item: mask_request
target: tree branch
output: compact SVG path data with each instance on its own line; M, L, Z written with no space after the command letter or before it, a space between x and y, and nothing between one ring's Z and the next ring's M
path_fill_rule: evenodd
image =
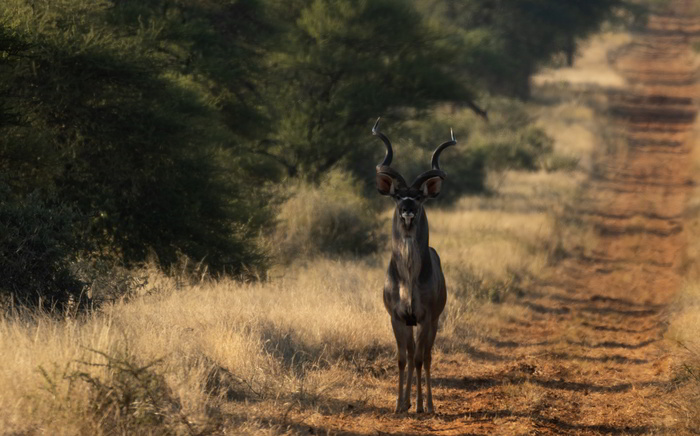
M294 178L298 172L297 166L289 162L282 157L259 148L255 149L251 148L248 148L247 151L253 154L261 155L269 158L273 160L281 165L286 169L289 176ZM259 146L266 142L273 142L269 140L260 141Z
M488 121L488 116L487 111L483 110L472 101L470 100L465 100L464 102L468 108L469 108L479 116L485 120L486 121Z

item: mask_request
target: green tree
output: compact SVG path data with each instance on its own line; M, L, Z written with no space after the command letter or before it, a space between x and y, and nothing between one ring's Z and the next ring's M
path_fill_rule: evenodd
M45 177L38 169L43 165L41 158L51 156L39 144L16 142L12 136L23 122L21 112L10 98L13 93L12 80L15 60L29 55L30 46L4 23L0 21L0 275L3 279L0 285L0 307L6 304L9 297L17 302L36 305L41 301L47 301L49 306L55 302L66 302L71 295L78 297L84 285L71 273L70 264L77 252L83 248L81 239L76 239L73 230L79 218L72 209L46 196L44 192L36 189Z
M0 125L0 163L7 171L12 193L26 195L39 188L73 208L85 218L85 225L73 229L76 239L86 233L96 253L130 263L144 260L152 250L164 265L174 262L180 253L205 261L215 270L239 274L247 266L259 266L263 258L254 243L255 231L267 220L262 201L249 181L248 161L239 156L240 137L248 133L248 122L235 131L226 116L245 113L245 101L230 96L238 83L220 78L217 86L205 72L215 71L214 64L196 60L207 55L195 47L208 46L205 36L215 40L222 35L203 24L214 17L201 9L171 8L167 2L117 2L77 0L63 2L11 0L0 5L0 19L6 20L5 31L27 48L22 54L3 49L4 106L13 108L20 123ZM173 25L187 11L197 11L190 25ZM153 14L135 13L136 7L150 7ZM232 63L246 64L247 59L231 59ZM251 106L249 118L260 117Z
M494 94L508 95L525 99L530 96L530 78L542 64L548 62L554 54L564 52L572 62L578 39L586 37L617 11L626 6L624 0L581 0L571 1L549 0L415 0L418 8L438 23L449 43L459 48L460 55L453 59L468 79L484 87Z
M417 110L425 109L438 102L468 100L473 96L463 82L450 73L446 65L452 54L438 43L437 35L424 23L421 15L408 2L397 0L298 0L293 2L273 2L279 23L287 23L267 61L272 74L265 88L270 120L274 120L270 135L259 142L253 151L280 163L289 176L300 176L314 180L335 165L342 165L362 174L373 167L375 158L381 153L369 134L372 123L378 115L386 115L395 120L406 118L408 109Z

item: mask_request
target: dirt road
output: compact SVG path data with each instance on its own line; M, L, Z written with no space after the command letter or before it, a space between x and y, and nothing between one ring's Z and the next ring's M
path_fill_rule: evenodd
M645 32L638 34L626 52L616 61L616 67L631 84L626 90L608 94L610 114L626 140L625 150L615 153L603 165L601 173L590 180L579 209L573 212L585 223L595 225L599 235L595 248L582 255L562 260L549 281L540 282L504 303L527 309L531 317L506 319L497 337L485 339L478 348L473 346L462 360L445 355L434 364L437 415L393 415L388 400L386 410L354 410L309 429L310 433L357 434L432 434L451 435L492 434L653 434L666 425L659 411L672 376L669 355L663 340L665 309L680 284L679 267L684 240L682 216L692 182L689 156L695 115L695 77L690 56L690 36L700 32L700 21L685 16L690 3L682 0L674 15L652 17ZM387 380L387 400L393 394L395 379Z

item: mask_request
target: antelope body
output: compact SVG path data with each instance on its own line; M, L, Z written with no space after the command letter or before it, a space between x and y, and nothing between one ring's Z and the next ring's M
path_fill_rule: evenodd
M446 174L439 166L439 156L444 149L457 143L454 137L437 148L432 157L432 169L423 173L409 186L398 172L390 167L393 155L391 144L387 137L379 132L379 118L371 132L384 142L387 150L385 158L376 168L376 182L379 193L392 198L396 204L392 226L392 252L384 286L384 305L390 316L397 344L399 377L396 413L406 411L410 408L411 388L414 368L416 372L416 412L423 412L423 398L421 382L421 371L425 367L427 403L427 410L430 414L434 411L431 387L431 354L438 327L438 319L445 306L447 297L445 281L438 254L429 244L428 220L423 205L428 199L437 197ZM408 373L405 379L405 367L408 362ZM414 325L416 329L414 338Z

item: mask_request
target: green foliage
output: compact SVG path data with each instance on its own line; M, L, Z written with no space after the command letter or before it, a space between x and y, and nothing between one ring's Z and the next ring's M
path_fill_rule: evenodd
M419 121L408 122L398 129L387 128L385 133L395 140L395 157L392 166L399 170L409 182L419 174L430 169L431 154L439 144L449 139L450 127L454 130L458 144L445 150L441 158L441 168L449 174L441 193L441 203L453 201L465 194L482 192L485 188L485 177L488 170L501 171L511 169L532 171L542 169L548 170L571 169L576 162L553 155L553 140L533 124L533 119L528 113L526 105L516 100L504 98L495 98L487 101L490 107L490 121L486 124L470 110L441 107ZM375 139L375 147L380 150L384 149L380 141Z
M597 0L575 1L543 0L417 0L416 4L444 30L446 44L461 46L460 56L454 59L455 67L462 70L473 84L485 86L494 94L508 95L526 99L530 94L529 78L540 65L549 61L555 53L566 53L570 64L576 51L576 40L584 37L597 30L604 20L613 16L614 12L626 6L626 2L622 0Z
M0 182L0 275L2 279L0 286L0 300L7 300L11 297L17 302L25 304L35 305L42 301L49 307L57 303L65 303L72 297L78 300L84 284L77 279L71 270L71 263L75 252L79 250L80 241L75 239L73 232L77 217L72 209L62 204L52 204L41 198L38 192L33 193L20 200L13 199L6 185Z
M528 112L526 105L516 100L500 98L491 100L492 112L490 123L475 131L471 138L470 146L481 150L484 155L487 168L501 171L506 169L537 170L542 168L546 157L551 155L553 148L553 140L543 131L532 124L534 120Z
M640 8L645 8L649 11L660 13L666 13L673 12L673 6L671 0L637 0L633 3ZM697 10L697 2L694 2L695 9Z
M280 21L289 23L278 46L271 52L270 61L278 80L270 84L268 98L275 103L270 108L270 118L276 120L275 132L258 152L270 156L284 166L290 176L298 175L314 180L335 165L339 164L360 174L374 165L367 158L374 155L367 134L376 116L392 114L394 120L404 117L398 109L408 107L421 109L440 101L458 101L470 96L465 84L442 67L452 54L434 43L437 37L424 23L421 16L408 1L392 0L361 1L357 0L300 0L279 8Z
M377 213L371 202L362 195L362 187L348 172L334 170L324 176L317 187L306 183L299 183L286 188L287 200L281 205L275 234L270 242L280 261L285 262L320 254L326 255L369 254L381 247L384 242Z
M450 139L450 128L454 129L458 144L444 151L441 157L440 166L447 174L447 179L441 190L439 201L442 204L453 201L465 194L482 192L485 188L486 166L486 153L482 150L472 146L473 131L483 129L485 125L468 110L447 115L439 109L419 121L408 122L397 128L387 127L385 133L392 139L394 146L394 160L391 165L402 174L409 184L418 176L431 168L431 159L433 151L442 143ZM384 146L380 140L373 138L373 146L378 150L384 151ZM372 196L377 194L373 183L370 188ZM378 157L374 165L380 161Z
M175 2L167 0L153 0L145 1L127 0L117 2L105 17L108 23L116 29L125 30L143 46L148 47L153 57L164 63L163 68L175 71L196 83L203 97L218 110L220 116L228 129L240 137L257 138L266 127L262 113L256 109L257 77L264 73L260 59L263 44L276 32L268 21L260 0L221 0L204 2L196 0L183 0Z
M539 169L543 161L543 157L551 153L553 146L553 141L539 128L529 126L514 132L510 135L504 135L494 139L485 145L486 158L488 167L498 170L510 169L533 170Z
M14 38L5 43L3 78L7 85L4 102L19 112L20 123L0 125L0 161L15 192L29 192L40 187L75 208L87 221L87 226L73 229L76 236L84 231L99 253L130 264L143 261L152 250L163 265L173 264L181 253L198 260L206 259L213 270L239 274L247 267L262 267L264 258L254 244L255 230L268 220L253 187L246 183L246 163L236 145L238 133L224 122L228 113L216 105L221 104L232 110L233 102L223 103L205 86L205 79L182 70L187 62L177 55L191 43L181 41L202 36L195 31L207 15L194 20L196 24L179 29L189 36L167 29L185 11L159 2L141 3L139 13L150 7L151 15L129 15L137 2L120 2L114 7L108 2L69 1L56 4L30 3L18 0L0 6L0 16L14 23L4 31ZM17 53L15 40L19 40L24 51ZM162 12L162 19L155 19L157 9ZM209 63L202 70L216 70Z

